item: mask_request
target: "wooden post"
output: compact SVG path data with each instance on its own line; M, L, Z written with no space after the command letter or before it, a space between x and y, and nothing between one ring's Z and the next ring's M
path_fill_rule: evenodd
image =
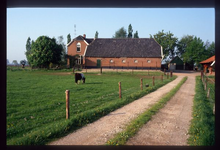
M74 74L75 67L73 67L73 72Z
M204 88L205 92L207 88L207 82L205 80L205 84Z
M66 92L66 119L69 119L69 90L66 90L65 94Z
M172 71L170 71L170 76L172 79Z
M143 89L143 79L141 77L140 81L141 85L140 86L142 91Z
M203 79L203 71L201 71L201 79Z
M121 82L117 83L119 84L119 98L121 98L122 97L121 92Z
M86 74L87 72L87 66L86 68Z
M161 75L161 80L163 83L163 75Z
M156 78L154 76L152 77L153 81L153 87L155 84L154 79Z
M207 98L211 97L210 96L210 88L208 88L207 94Z

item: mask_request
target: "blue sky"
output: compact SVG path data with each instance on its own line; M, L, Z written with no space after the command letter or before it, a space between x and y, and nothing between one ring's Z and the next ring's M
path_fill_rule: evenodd
M131 24L133 28L133 33L138 30L139 38L149 38L149 34L156 34L158 31L171 32L179 39L185 35L194 35L201 38L204 42L208 41L211 42L215 41L215 12L214 8L7 8L7 59L9 59L10 63L14 60L20 61L21 60L26 59L25 53L26 49L25 45L28 37L35 41L39 36L44 35L57 38L57 37L62 35L66 44L67 36L70 32L72 40L74 37L74 25L76 25L76 36L86 34L86 37L91 38L95 37L95 32L99 31L99 38L111 38L118 29L122 27L128 30L128 25Z

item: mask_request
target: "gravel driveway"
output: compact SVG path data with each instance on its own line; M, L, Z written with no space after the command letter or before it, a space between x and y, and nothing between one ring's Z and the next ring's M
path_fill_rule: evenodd
M160 88L156 91L149 94L121 108L116 110L94 122L56 141L49 143L49 145L103 145L109 140L114 137L115 134L123 130L124 127L133 119L157 102L161 97L167 93L181 81L183 77L189 74L177 74L178 76L175 80ZM188 128L189 123L183 123L187 125L182 127L182 121L186 120L190 120L191 114L192 101L194 93L195 81L195 73L192 73L187 81L183 86L187 86L178 93L182 95L176 97L177 99L172 100L173 105L170 106L168 105L157 114L153 118L161 117L160 118L158 123L156 120L157 130L161 130L159 131L152 138L152 142L155 138L162 141L166 141L161 145L168 144L167 142L174 142L174 145L178 144L185 145L185 137L187 137L185 134ZM133 141L129 141L128 144L144 144L148 144L152 145L154 143L148 143L144 142L150 140L139 140L144 143L138 143L139 139L134 137ZM168 134L164 134L169 132L171 137L181 137L181 141L177 141L175 142L167 138ZM143 130L147 136L146 137L152 136L153 132L148 134L143 127ZM190 95L186 102L185 98L183 98L187 95ZM152 126L151 130L156 130ZM178 129L178 130L173 131L173 128ZM169 117L164 120L163 117ZM184 136L184 140L182 140L182 136ZM156 142L156 145L161 143ZM155 125L152 123L150 124L153 126ZM166 119L170 118L170 120ZM156 119L152 119L152 121ZM145 125L148 126L148 124Z

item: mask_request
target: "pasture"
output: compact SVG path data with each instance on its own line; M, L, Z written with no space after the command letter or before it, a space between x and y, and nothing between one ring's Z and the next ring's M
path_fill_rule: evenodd
M101 75L97 72L84 73L86 79L86 83L77 85L75 83L73 72L51 71L45 71L36 70L38 71L25 70L19 69L21 70L7 70L7 110L6 114L7 118L7 145L43 145L54 139L61 137L83 126L96 120L112 111L137 99L173 80L176 77L170 78L165 77L162 83L161 78L162 72L150 72L149 76L147 72L134 72L132 75L131 72L105 72ZM70 119L66 120L66 114L65 91L70 89ZM118 83L120 80L122 84L122 99L118 99ZM140 78L143 78L143 87L147 82L150 86L148 88L144 87L142 92L140 89ZM155 76L155 86L152 86L152 76Z

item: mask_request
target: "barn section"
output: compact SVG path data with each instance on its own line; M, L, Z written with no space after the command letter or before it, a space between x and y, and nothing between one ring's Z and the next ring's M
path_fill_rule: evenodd
M132 68L141 69L139 68L148 69L160 69L161 65L161 61L163 53L162 46L161 46L152 38L125 38L121 39L107 38L100 38L93 40L87 47L87 49L85 55L85 66L88 68L96 68L100 67L107 68Z

